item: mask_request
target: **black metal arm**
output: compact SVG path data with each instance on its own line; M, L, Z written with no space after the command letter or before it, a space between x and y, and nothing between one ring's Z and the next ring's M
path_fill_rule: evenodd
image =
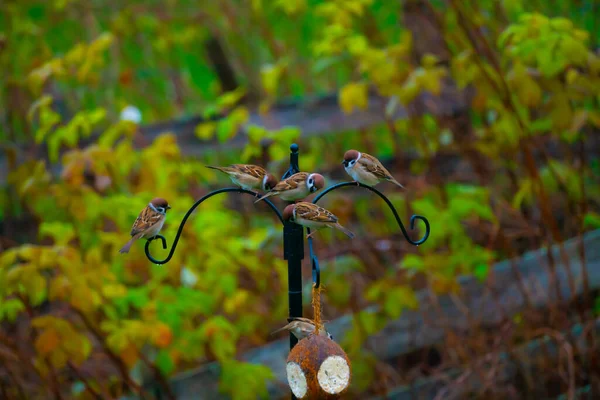
M376 189L370 186L359 184L357 186L357 182L342 182L326 189L314 198L313 203L316 204L320 199L333 190L344 187L356 187L358 186L372 191L384 200L393 213L396 220L406 240L411 244L418 246L426 241L430 234L430 225L428 220L424 217L420 215L412 215L410 221L410 230L414 229L415 220L418 219L424 222L426 230L424 236L420 239L414 242L409 236L395 208L391 202L386 196Z
M214 196L222 193L233 192L250 194L254 197L259 196L259 193L241 188L234 187L230 188L224 188L209 193L194 203L194 205L188 210L180 224L179 228L168 256L163 260L156 260L150 253L149 247L151 242L156 239L161 239L162 243L163 249L167 248L166 240L163 235L158 235L152 238L148 239L145 245L145 254L150 261L156 264L165 264L171 259L174 253L185 224L192 212L204 201ZM283 218L281 213L273 203L268 199L262 200L274 211L283 225Z
M425 224L425 234L421 239L414 241L410 238L395 208L389 199L375 188L355 182L342 182L326 189L314 198L313 203L315 204L328 193L336 189L344 187L363 187L373 192L383 199L391 210L406 240L413 245L418 246L426 241L430 234L430 226L429 222L425 217L418 215L411 216L410 223L410 230L414 229L415 220L422 220ZM317 289L320 284L320 269L318 259L313 249L312 237L308 238L310 257L312 265L313 284ZM307 233L310 234L310 229L307 227Z

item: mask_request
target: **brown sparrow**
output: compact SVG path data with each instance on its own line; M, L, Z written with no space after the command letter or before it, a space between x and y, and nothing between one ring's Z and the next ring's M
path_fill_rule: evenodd
M378 159L366 153L362 153L355 150L348 150L344 155L344 159L341 164L344 164L345 170L357 183L361 183L370 186L374 186L381 182L386 181L392 182L402 188L405 187L395 180L389 172L381 163Z
M166 216L166 211L171 208L166 200L162 198L154 198L141 212L133 224L130 234L133 237L120 249L119 253L128 253L134 241L143 238L151 238L158 235L164 224Z
M228 167L206 166L208 168L220 171L228 175L233 183L247 190L253 190L260 189L264 191L268 191L275 187L278 181L273 175L268 173L264 168L255 165L239 164L233 164Z
M297 339L300 340L307 337L315 332L315 325L313 320L307 318L299 317L294 318L288 318L288 324L281 328L271 333L273 334L286 330L292 332ZM333 336L323 327L319 332L320 336L325 336L332 340L333 340Z
M307 202L299 202L297 203L288 205L283 212L283 217L284 221L290 221L309 228L313 230L306 238L310 237L319 229L326 227L338 229L351 238L355 236L352 232L338 223L338 218L331 212L315 204Z
M266 198L273 196L279 196L282 200L289 201L295 201L303 199L309 195L324 187L325 183L324 177L317 173L299 172L280 182L268 193L258 199L255 203Z

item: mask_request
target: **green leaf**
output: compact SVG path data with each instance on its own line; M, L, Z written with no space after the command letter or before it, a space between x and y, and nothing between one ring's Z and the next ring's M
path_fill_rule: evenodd
M36 272L32 272L27 274L26 279L23 283L26 288L28 297L30 301L33 306L38 306L46 299L47 293L46 280L43 276Z
M66 246L76 235L74 227L70 223L54 222L41 222L39 229L39 234L41 238L48 236L52 238L57 245L62 246Z
M20 300L16 299L9 299L7 300L0 300L0 320L6 320L10 322L14 322L18 314L25 309L24 304Z
M401 286L399 287L395 287L387 292L385 301L383 306L384 310L389 317L395 319L399 317L405 308L414 309L418 308L418 301L415 292L409 287Z
M220 389L235 399L244 400L251 400L259 398L268 398L267 383L275 378L271 369L264 365L247 363L234 360L228 360L222 363L222 373L220 385Z
M414 254L407 254L404 258L401 263L401 267L405 269L417 271L424 271L425 264L423 259L421 256Z
M600 214L598 214L594 212L588 212L584 217L584 227L590 227L594 229L596 229L600 228Z
M489 271L489 265L484 263L481 263L476 266L474 270L474 274L476 278L483 282L485 281L488 275Z
M175 368L175 365L172 359L167 350L161 349L157 354L155 362L157 366L163 375L167 376L171 374Z

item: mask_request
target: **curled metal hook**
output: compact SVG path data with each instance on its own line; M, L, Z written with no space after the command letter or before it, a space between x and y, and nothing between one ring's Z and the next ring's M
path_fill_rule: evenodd
M191 213L204 201L218 194L230 192L246 193L256 197L261 195L257 192L235 187L237 188L224 188L209 193L194 203L194 205L188 210L180 224L179 228L168 256L163 260L156 260L150 253L149 247L151 242L157 238L162 240L163 249L167 248L166 240L163 235L158 235L152 238L148 239L145 245L145 253L147 258L152 262L156 264L165 264L172 258L184 226ZM283 218L281 213L273 203L268 199L262 200L274 211L283 225Z
M416 241L412 240L409 236L395 208L389 199L383 194L373 187L361 184L357 184L356 182L343 182L327 188L314 198L313 203L315 204L324 196L328 193L336 189L344 187L355 187L359 186L373 192L383 199L391 210L406 240L413 245L418 246L426 241L430 234L430 225L428 220L424 216L416 215L411 216L410 221L410 230L414 229L415 225L415 220L420 220L424 222L425 226L425 233L423 237Z
M308 238L309 250L310 257L312 266L312 276L313 284L314 288L320 288L320 268L318 259L313 249L313 241L312 236ZM307 227L307 234L310 234L310 228Z
M146 247L148 246L150 242L156 239L160 239L162 242L162 246L165 251L167 249L167 245L166 238L162 235L158 234L158 235L148 239L146 243Z

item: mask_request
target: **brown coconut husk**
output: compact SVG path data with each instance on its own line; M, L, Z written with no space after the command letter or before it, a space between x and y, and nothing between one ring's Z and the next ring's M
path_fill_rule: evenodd
M341 347L331 339L318 335L312 335L299 341L297 345L290 351L287 361L287 368L288 382L295 396L300 399L337 399L349 389L351 377L351 362ZM302 388L302 375L306 382L306 390L304 394ZM319 372L324 362L327 362L321 374ZM298 366L302 373L298 374Z

